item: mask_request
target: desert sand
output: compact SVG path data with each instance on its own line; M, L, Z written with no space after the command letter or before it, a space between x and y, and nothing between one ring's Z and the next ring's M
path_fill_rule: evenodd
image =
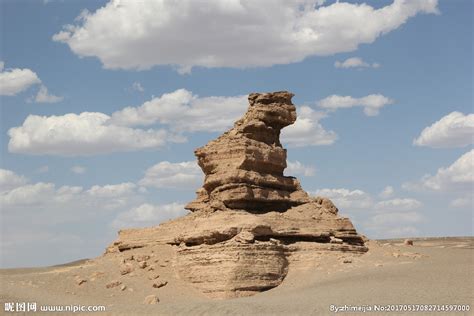
M381 240L367 242L369 251L364 254L326 252L322 261L315 260L292 268L280 286L253 296L230 299L211 299L177 278L173 268L173 253L166 247L158 246L153 249L148 267L121 275L118 263L132 254L139 258L141 253L140 249L79 261L64 265L42 268L8 269L0 270L1 290L0 294L2 303L7 302L36 302L38 307L42 305L106 305L106 312L93 314L130 315L146 314L163 315L317 315L331 314L330 306L385 304L470 304L474 303L474 237L469 237L414 239L414 246L403 245L403 240ZM145 297L153 294L160 298L158 303L150 305L144 303ZM107 289L106 285L114 281L122 282L117 286ZM166 282L165 286L154 288L153 284ZM158 275L157 279L149 280Z

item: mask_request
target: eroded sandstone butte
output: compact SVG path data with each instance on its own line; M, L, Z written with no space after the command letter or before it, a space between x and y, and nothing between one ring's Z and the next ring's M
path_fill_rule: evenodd
M232 297L250 295L279 286L292 266L305 261L324 260L324 254L328 251L362 253L367 251L363 238L357 233L349 218L338 217L338 210L329 199L309 196L301 187L299 181L295 177L283 176L286 165L286 151L280 143L280 130L296 121L296 110L291 100L293 94L283 91L271 93L253 93L248 96L249 107L244 116L235 123L232 129L195 151L199 164L205 175L204 185L197 192L197 198L185 207L192 213L150 228L120 230L118 240L107 249L107 253L119 252L161 244L167 244L175 250L174 267L178 276L210 297Z

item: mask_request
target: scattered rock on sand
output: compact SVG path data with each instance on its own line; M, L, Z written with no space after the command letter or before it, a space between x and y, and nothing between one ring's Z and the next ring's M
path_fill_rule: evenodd
M125 263L127 264L122 264L120 268L120 272L123 276L124 275L131 273L133 270L133 265L129 263Z
M159 301L158 297L155 295L150 295L146 296L144 300L144 304L157 304Z
M77 285L81 285L85 283L86 281L87 283L87 280L80 277L76 277L75 280Z
M127 288L126 285L122 285L120 288L121 291L123 291Z
M152 285L154 288L160 288L165 286L169 283L166 281L161 281L163 282L155 283Z
M413 246L413 240L409 239L405 239L404 241L404 245L409 246Z
M111 282L107 284L106 283L106 288L113 288L118 286L122 284L122 282L117 280L115 280Z
M159 274L153 273L155 274L151 274L148 278L151 280L153 280L158 278L161 276Z
M345 259L344 258L343 263L352 263L352 260L350 259Z
M138 264L139 268L143 269L147 267L147 262L145 261L142 261L138 262Z

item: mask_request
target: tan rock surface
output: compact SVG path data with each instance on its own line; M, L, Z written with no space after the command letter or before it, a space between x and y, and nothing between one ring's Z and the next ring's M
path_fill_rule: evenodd
M185 216L151 228L123 230L119 232L119 239L107 249L108 253L127 251L131 249L167 245L173 248L176 255L173 265L181 279L192 284L202 292L211 297L230 297L251 295L278 286L283 280L292 266L307 261L324 260L320 254L330 251L350 252L356 255L367 251L363 238L358 234L348 218L339 217L337 208L330 200L321 197L311 198L301 187L297 178L282 175L286 165L286 149L282 148L279 138L281 129L296 122L296 110L291 101L293 94L285 92L259 94L255 93L249 95L249 108L246 114L234 124L232 129L195 151L199 164L205 175L204 186L197 191L197 198L185 207L193 212Z

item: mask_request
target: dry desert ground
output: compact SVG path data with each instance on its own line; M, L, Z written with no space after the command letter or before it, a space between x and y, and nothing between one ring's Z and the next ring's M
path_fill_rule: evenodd
M326 252L313 261L292 269L279 287L252 296L230 299L210 299L176 277L173 267L173 253L168 247L156 246L152 251L148 267L122 275L116 264L129 256L141 257L140 249L108 255L63 265L40 268L0 269L1 290L0 295L2 304L10 302L36 302L38 308L44 305L104 305L107 312L91 314L124 315L331 315L331 304L338 307L398 304L470 304L474 303L474 237L450 237L446 238L415 238L413 246L404 245L402 240L381 240L368 242L369 251L363 255ZM155 304L145 304L145 297L153 294L160 300ZM471 313L436 313L440 314L473 314Z

